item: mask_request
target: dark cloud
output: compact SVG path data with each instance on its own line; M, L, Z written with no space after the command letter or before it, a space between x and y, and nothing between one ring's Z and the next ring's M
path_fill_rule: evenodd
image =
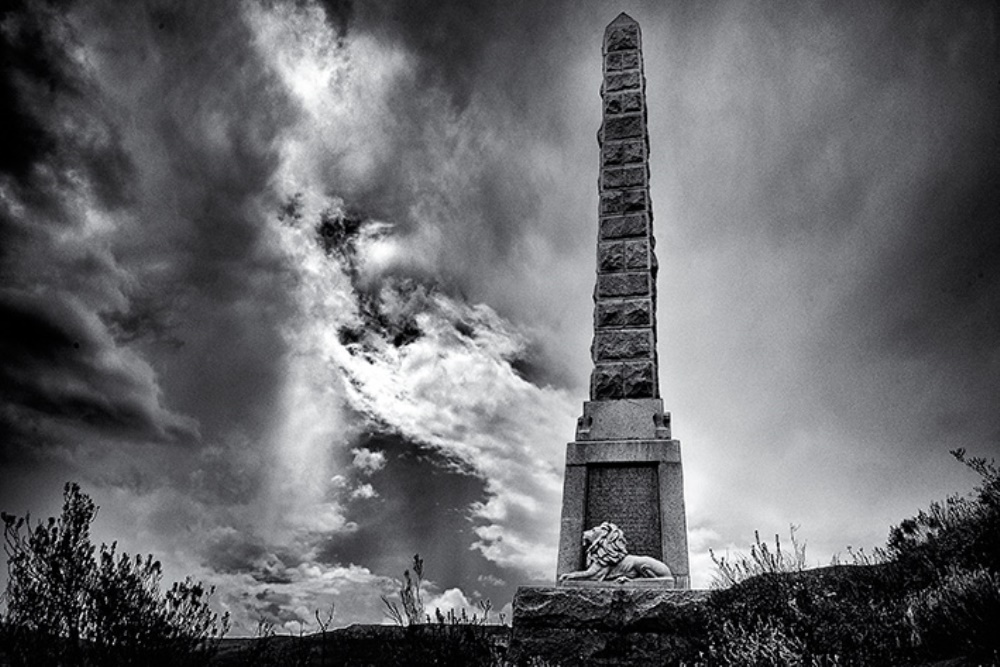
M555 73L566 64L544 58L555 27L557 36L566 14L566 2L537 3L524 0L501 5L485 0L436 2L432 0L365 2L357 7L352 28L359 31L369 31L382 39L399 43L416 57L416 89L439 88L447 90L447 99L457 112L465 110L474 94L495 86L511 102L525 113L524 102L530 102L537 85L556 80ZM539 51L523 49L524 44L540 45L542 58ZM535 86L523 85L531 80Z
M65 58L63 38L52 26L58 23L57 10L48 3L27 1L6 3L0 15L0 20L5 21L5 28L0 35L0 64L0 124L3 128L4 149L0 155L0 170L22 181L28 178L34 163L56 151L57 137L34 113L34 105L55 99L56 95L74 87L74 77Z
M198 417L214 437L220 425L266 423L278 389L284 345L279 329L290 308L283 286L284 267L267 245L269 181L277 164L276 137L295 114L254 52L245 22L219 3L211 8L166 4L131 7L128 11L93 4L82 8L70 19L39 2L10 12L5 47L12 56L4 80L19 87L8 103L19 121L40 128L39 140L19 151L9 170L24 186L11 186L19 201L4 214L4 272L17 285L57 290L43 297L61 303L74 292L80 317L96 328L82 344L104 348L91 350L91 357L126 354L117 343L147 344L154 358L168 358L183 343L194 348L189 364L157 379L150 370L146 378L155 397L160 380L181 411ZM12 398L37 412L60 410L60 419L82 419L92 426L125 423L142 426L133 409L79 398L71 405L27 394L23 385ZM67 362L48 368L65 372L64 384L94 385L93 364ZM51 320L75 309L49 310L47 327L77 336L80 322ZM64 352L36 343L17 364ZM84 72L68 49L87 49L94 67ZM105 227L95 234L93 216L106 217ZM144 199L122 210L139 187ZM134 382L120 384L123 395L135 390ZM246 309L256 312L255 322L245 321ZM9 336L28 337L28 329Z
M110 365L104 357L110 345L99 324L80 311L79 305L59 299L40 300L29 294L5 291L0 294L0 346L8 356L0 372L0 392L4 397L4 422L8 430L5 448L37 438L50 429L48 422L71 424L120 440L135 438L186 442L198 437L194 423L163 410L149 386L151 371L138 360L126 358Z

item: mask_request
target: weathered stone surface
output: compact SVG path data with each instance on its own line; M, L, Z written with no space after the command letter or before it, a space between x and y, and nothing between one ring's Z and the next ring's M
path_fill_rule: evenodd
M669 438L669 427L661 428L657 424L669 424L670 415L664 412L662 400L658 398L615 401L590 400L584 403L583 416L588 426L585 436L578 432L577 440L599 441L646 440L661 438Z
M655 367L652 361L648 362L626 364L623 372L624 388L623 392L626 398L652 398L655 394L654 380L655 376Z
M641 270L650 268L650 245L648 241L644 240L638 241L630 241L624 244L624 259L626 268L632 270Z
M621 142L611 143L605 143L602 147L602 161L605 166L621 165L641 162L645 162L645 142L641 139Z
M645 135L645 125L642 113L624 115L607 117L604 122L603 137L606 140L615 140L642 137Z
M652 334L647 330L626 330L622 331L598 331L595 335L595 361L637 359L652 356Z
M640 66L640 58L638 50L627 51L621 52L621 69L625 70L637 68Z
M649 326L652 322L651 312L652 306L648 299L636 300L604 302L597 303L595 310L595 328L640 326Z
M566 466L607 463L649 463L654 462L658 464L663 462L680 463L680 449L678 441L658 439L660 440L630 440L579 442L569 443L567 447Z
M597 280L597 294L598 298L640 296L650 295L650 279L647 272L614 274L599 274Z
M676 627L676 623L701 606L708 597L708 590L690 590L635 588L610 584L604 587L579 587L520 586L516 593L513 608L515 626L519 628L537 627L580 628L598 630L670 631Z
M659 558L661 549L657 464L640 462L635 463L592 465L588 467L587 501L584 525L588 527L598 526L603 522L615 523L625 534L628 553Z
M618 24L617 20L610 24L605 36L605 51L610 52L619 50L636 49L639 47L639 33L638 26L633 20L631 24L624 22Z
M641 74L637 71L630 71L619 73L609 73L605 80L604 89L606 93L615 92L620 90L639 89L641 81Z
M637 50L628 50L624 51L615 51L608 54L605 61L606 70L610 72L634 69L639 68L639 54Z
M582 535L584 530L585 497L586 493L586 466L580 465L567 465L564 472L563 501L560 522L560 539L557 569L560 573L566 571L572 571L575 565L579 560L582 547ZM578 423L578 432L584 425L581 419Z
M697 656L697 647L689 643L699 641L707 616L705 591L662 590L618 587L597 588L591 587L519 587L513 603L513 628L508 656L512 665L526 665L533 657L554 665L663 665L667 658L678 651Z
M637 91L605 96L604 104L604 112L607 114L616 114L632 112L641 112L642 108L642 95Z
M624 213L645 212L648 207L648 198L645 190L636 190L634 191L625 191L623 194L623 201Z
M601 215L612 216L634 213L646 212L648 208L648 199L645 190L620 191L614 190L601 193Z
M619 242L617 243L600 243L598 247L598 270L601 272L612 272L625 270L625 247L623 243Z
M648 228L648 217L641 215L632 215L634 216L616 217L601 220L600 225L600 238L603 240L614 239L638 236L646 236Z
M642 166L631 167L618 169L607 169L603 171L603 180L602 185L606 188L625 188L641 186L646 184L646 168Z
M623 366L619 364L596 364L591 376L591 396L596 400L611 400L623 398Z

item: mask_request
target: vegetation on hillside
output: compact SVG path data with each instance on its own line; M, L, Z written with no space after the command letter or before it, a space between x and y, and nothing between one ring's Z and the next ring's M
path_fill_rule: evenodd
M36 666L194 665L207 663L216 641L228 630L228 616L219 617L207 604L213 590L189 579L161 591L161 565L152 558L117 553L117 545L102 545L96 550L90 538L90 526L99 508L75 483L65 485L62 514L30 527L30 516L19 518L2 513L8 580L0 616L0 641L12 666Z
M804 568L804 552L793 536L793 555L782 552L779 541L772 550L758 538L749 556L732 561L714 556L720 581L729 587L714 591L708 601L709 619L700 656L686 656L686 664L715 665L873 665L918 664L960 658L970 665L1000 665L1000 635L996 631L996 619L1000 617L1000 472L994 463L980 458L967 458L960 449L952 454L982 477L972 496L952 496L892 528L886 546L871 555L851 551L851 563L810 570Z

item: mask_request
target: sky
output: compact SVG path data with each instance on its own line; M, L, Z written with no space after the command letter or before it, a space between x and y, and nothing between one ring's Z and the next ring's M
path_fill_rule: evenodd
M587 396L595 258L602 33L621 10L639 21L643 35L657 252L660 387L682 449L693 586L708 587L714 573L709 551L734 554L795 525L811 565L884 543L889 527L948 494L969 492L977 478L948 454L957 447L987 459L1000 453L1000 11L996 2L572 2L392 0L144 2L12 0L0 13L0 509L39 518L59 513L63 483L76 480L100 507L94 539L162 559L168 581L190 575L216 586L213 605L232 614L235 635L250 634L261 619L285 632L314 631L313 611L336 605L334 625L385 621L379 595L393 597L414 553L424 557L427 607L508 610L516 586L554 579L565 449Z

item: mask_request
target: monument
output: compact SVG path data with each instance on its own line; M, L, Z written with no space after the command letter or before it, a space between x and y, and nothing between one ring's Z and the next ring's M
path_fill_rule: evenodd
M641 34L637 23L623 12L606 28L603 47L603 122L597 138L600 146L599 207L596 286L594 292L594 336L590 354L594 365L590 381L590 400L584 403L574 442L567 445L557 578L586 569L583 541L584 531L609 521L623 531L630 554L655 558L669 566L675 588L689 588L689 574L680 443L671 439L670 418L659 395L656 318L656 261L649 190L648 142Z
M603 45L603 121L598 136L600 156L598 235L590 394L577 425L575 440L567 445L556 586L521 586L514 599L510 657L517 666L540 657L550 664L596 664L633 665L658 664L704 621L699 605L706 592L690 590L680 442L671 438L670 418L659 395L656 325L656 262L649 191L648 141L641 33L637 22L622 12L605 30Z

